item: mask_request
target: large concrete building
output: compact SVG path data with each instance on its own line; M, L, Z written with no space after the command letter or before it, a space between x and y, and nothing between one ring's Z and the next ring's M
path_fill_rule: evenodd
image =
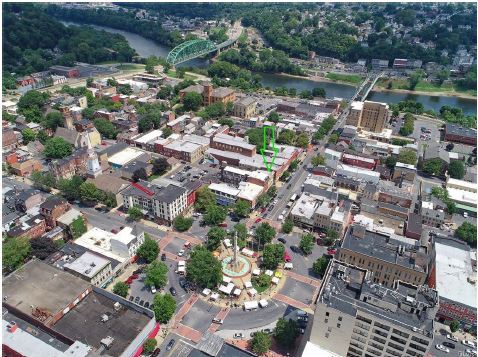
M214 103L219 102L226 104L229 102L234 102L236 97L234 90L230 88L224 87L213 88L213 85L209 82L203 82L202 84L192 85L184 89L179 92L181 103L183 100L185 95L192 92L197 93L201 95L203 99L203 105L207 106Z
M389 117L389 108L388 104L369 101L363 102L353 102L347 119L346 124L362 128L369 131L380 133L384 129Z
M311 331L310 342L340 356L360 357L365 356L407 356L424 357L431 348L434 335L434 318L438 308L438 293L434 290L425 286L415 286L399 282L388 288L373 282L369 272L351 265L344 264L333 260L329 265L326 275L322 283L317 302Z
M255 115L257 103L255 99L251 97L245 97L238 100L234 103L233 114L234 116L239 117L244 119L248 119L254 116Z
M366 269L371 273L370 277L374 283L381 284L388 287L393 287L397 280L418 286L426 283L428 278L431 264L429 256L430 248L421 244L420 241L399 236L380 227L367 227L359 224L355 224L350 226L336 255L336 259L348 264L352 264L360 268Z

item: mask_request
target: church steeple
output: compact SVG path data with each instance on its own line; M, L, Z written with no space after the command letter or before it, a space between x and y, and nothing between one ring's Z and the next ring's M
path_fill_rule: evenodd
M87 175L94 178L98 177L102 172L101 168L99 164L97 155L92 146L91 143L88 132L85 132L82 134L86 136L87 152L88 156L87 161Z

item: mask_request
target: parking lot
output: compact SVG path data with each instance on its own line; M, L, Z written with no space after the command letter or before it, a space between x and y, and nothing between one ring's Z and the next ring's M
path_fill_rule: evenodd
M432 123L429 121L418 119L416 119L414 123L414 130L411 136L417 141L419 148L421 143L426 143L431 144L440 142L440 137L441 133L439 130L438 124ZM422 127L426 129L432 131L426 135L425 139L424 134L421 129Z
M205 302L199 299L197 300L184 317L181 323L184 325L192 328L203 333L207 331L212 322L212 320L217 314L220 311L219 307Z
M180 182L184 182L189 179L193 180L196 179L200 179L204 183L219 182L220 169L218 165L213 165L204 160L191 164L187 163L182 163L175 169L168 173L169 174L165 177Z
M292 278L287 278L284 285L279 293L287 296L293 299L308 305L312 303L312 299L315 289L314 287L310 285Z

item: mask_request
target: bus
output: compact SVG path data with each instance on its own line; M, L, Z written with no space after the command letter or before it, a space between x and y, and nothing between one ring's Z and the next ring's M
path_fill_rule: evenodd
M289 201L291 202L295 202L297 200L298 196L297 194L293 194L290 199Z

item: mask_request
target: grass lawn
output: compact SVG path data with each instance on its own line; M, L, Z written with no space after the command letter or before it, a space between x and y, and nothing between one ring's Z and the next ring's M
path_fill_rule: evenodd
M145 65L141 64L135 64L129 63L127 64L122 64L117 67L118 69L126 71L131 70L133 70L144 69Z
M175 78L180 78L178 77L177 76L176 71L170 69L165 73L170 77ZM191 74L187 73L186 72L183 78L184 79L189 79L193 80L197 78L197 77Z
M476 96L477 92L476 90L461 90L457 88L452 84L445 84L440 86L440 84L422 81L417 84L415 91L431 92L430 93L436 92L440 92L461 93ZM381 78L377 83L378 87L390 89L387 83L392 82L392 89L400 89L409 90L409 84L407 80L399 79L401 80L390 80Z
M349 83L354 84L358 84L362 82L363 78L362 76L353 74L347 74L331 73L327 73L326 78L335 81L340 81Z
M161 175L157 174L155 175L150 175L152 176L148 177L148 181L151 181L157 178L161 177Z

